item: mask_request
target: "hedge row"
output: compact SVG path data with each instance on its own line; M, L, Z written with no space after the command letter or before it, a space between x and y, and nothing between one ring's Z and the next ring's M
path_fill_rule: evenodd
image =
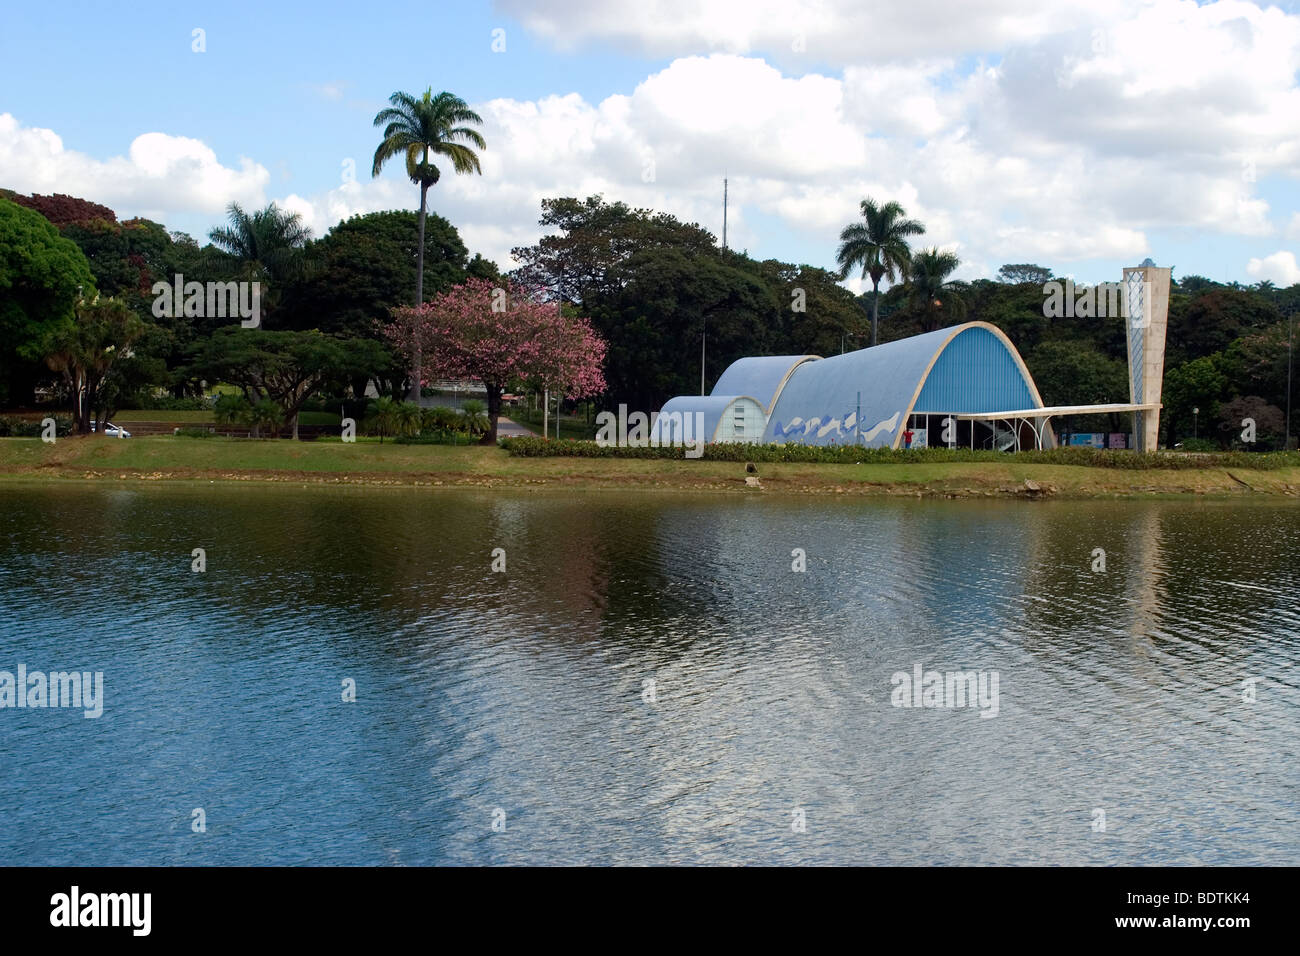
M1129 469L1164 469L1171 470L1209 468L1274 469L1300 466L1300 452L1259 453L1229 452L1210 454L1154 453L1075 447L1006 453L990 450L931 448L900 450L848 446L768 445L722 443L705 445L700 461L866 464L948 462L1013 462ZM538 437L503 438L499 444L514 457L567 457L645 459L683 459L684 448L670 446L622 447L598 444L593 441L549 440Z
M44 416L39 418L28 418L17 416L0 416L0 437L40 437L43 429L42 422ZM71 434L74 423L72 417L65 415L53 415L56 428L56 437L65 437Z

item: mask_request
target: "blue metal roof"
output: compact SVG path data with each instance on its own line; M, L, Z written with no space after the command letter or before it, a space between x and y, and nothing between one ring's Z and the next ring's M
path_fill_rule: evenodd
M803 355L799 356L778 356L746 357L733 362L720 377L712 390L712 394L718 396L751 396L756 399L766 413L770 413L786 378L795 367L804 362L818 360L817 356Z
M956 326L802 365L795 369L772 410L763 441L824 445L860 443L872 447L896 445L903 424L910 412L982 412L1042 407L1042 403L1012 344L993 326L980 322ZM858 440L857 410L860 393L862 423Z
M1036 408L1042 405L1006 343L987 328L976 326L962 331L938 356L913 409L915 413L932 412L976 413Z

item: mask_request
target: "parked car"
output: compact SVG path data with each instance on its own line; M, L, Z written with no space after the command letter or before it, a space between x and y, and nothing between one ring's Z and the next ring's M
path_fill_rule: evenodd
M131 438L131 433L109 421L104 428L103 434L108 437L127 438ZM94 420L90 420L90 428L92 432L97 432L97 422Z

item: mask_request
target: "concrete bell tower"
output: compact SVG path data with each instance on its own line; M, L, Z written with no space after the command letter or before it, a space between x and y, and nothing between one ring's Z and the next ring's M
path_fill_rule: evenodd
M1123 298L1127 335L1130 400L1131 404L1155 404L1155 409L1134 412L1133 432L1136 451L1157 451L1169 298L1171 282L1171 269L1155 267L1149 259L1141 266L1124 269Z

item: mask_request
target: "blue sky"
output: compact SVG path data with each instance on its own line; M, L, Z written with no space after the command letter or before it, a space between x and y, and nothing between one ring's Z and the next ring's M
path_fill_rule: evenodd
M1201 5L1175 0L992 0L982 5L919 0L906 17L891 6L808 2L677 5L648 0L622 6L590 0L503 0L499 4L135 4L123 11L96 4L26 5L9 9L0 43L0 184L26 192L70 192L201 236L222 220L225 204L278 202L303 213L318 234L349 213L414 205L415 193L396 166L372 183L368 168L378 138L370 122L392 90L451 89L484 113L488 148L481 182L445 176L430 204L459 226L469 245L509 268L509 247L534 240L541 197L595 193L668 210L721 233L721 178L730 177L732 244L755 255L831 266L839 229L854 218L860 197L897 198L931 228L925 241L956 249L966 278L992 274L1005 261L1035 261L1088 280L1113 278L1143 258L1221 280L1299 282L1300 167L1300 21L1291 2L1273 10L1234 0ZM204 30L205 52L192 51L194 29ZM357 182L344 181L351 160Z

